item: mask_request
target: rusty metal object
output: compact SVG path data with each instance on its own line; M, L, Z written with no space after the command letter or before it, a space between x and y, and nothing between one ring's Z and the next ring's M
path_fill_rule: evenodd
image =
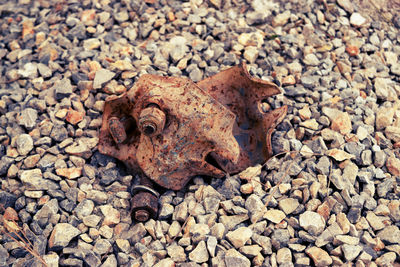
M151 218L155 218L157 216L158 208L158 199L159 195L153 188L152 183L146 176L141 176L140 181L140 185L132 187L132 193L133 197L131 201L131 213L133 218L138 221L144 222Z
M264 113L261 107L263 100L270 96L280 93L279 88L273 83L250 77L244 63L221 72L196 84L186 78L164 77L153 75L143 75L128 92L119 97L113 96L106 100L103 116L103 122L100 132L99 151L123 161L132 171L141 173L163 187L179 191L193 176L200 175L219 177L239 172L252 165L265 162L272 154L271 135L277 124L281 122L287 111L286 106ZM132 206L137 207L155 195L145 190L140 192L143 197L133 197ZM134 218L142 220L153 215L149 212L140 212L136 209Z

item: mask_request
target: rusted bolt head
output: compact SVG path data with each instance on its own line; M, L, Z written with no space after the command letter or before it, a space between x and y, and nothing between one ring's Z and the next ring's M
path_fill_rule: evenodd
M114 141L118 144L119 144L125 141L127 137L127 135L125 129L123 125L117 117L111 117L110 119L109 117L108 123L109 131Z
M139 191L134 194L131 200L131 214L133 219L142 222L146 221L151 218L156 218L158 211L158 197L153 194L149 192L143 191Z
M159 106L149 106L141 111L138 121L140 131L144 134L150 137L158 135L163 131L165 124L166 117L164 112L157 107Z
M147 221L150 217L150 215L148 211L146 210L137 210L136 212L135 210L134 216L135 220L140 221L138 222L143 222Z

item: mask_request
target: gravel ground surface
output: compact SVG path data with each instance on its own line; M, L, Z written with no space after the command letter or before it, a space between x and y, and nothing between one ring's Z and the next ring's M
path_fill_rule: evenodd
M168 0L97 0L69 1L30 0L0 1L0 181L1 187L0 266L41 266L40 261L25 250L6 233L13 231L26 235L41 258L50 266L290 266L394 266L400 262L400 60L400 17L398 1L363 1L363 6L350 0L288 1L277 3L267 0L193 0L189 2ZM182 192L167 191L161 196L159 219L141 223L131 223L129 186L137 178L114 159L101 155L97 150L98 134L105 97L123 93L144 73L183 76L198 81L242 61L246 61L252 75L274 81L282 87L283 94L267 99L272 109L288 104L290 111L273 136L274 153L293 150L299 152L272 158L265 166L255 166L244 173L224 179L207 179L197 176ZM265 209L267 197L270 201Z

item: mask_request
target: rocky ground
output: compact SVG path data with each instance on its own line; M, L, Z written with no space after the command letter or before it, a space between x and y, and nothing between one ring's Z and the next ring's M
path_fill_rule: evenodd
M274 2L267 0L204 0L176 1L170 0L120 1L108 0L78 1L21 0L17 1L0 1L0 148L1 202L0 266L40 266L41 262L8 235L12 231L25 234L42 259L50 266L258 266L394 266L400 262L400 60L400 17L398 1L362 1L363 5L349 0L291 1ZM131 223L129 186L137 178L114 159L101 155L97 150L98 134L105 97L123 93L144 73L186 76L196 82L242 61L247 62L252 75L277 82L284 93L267 100L272 109L285 105L289 106L288 114L273 136L274 153L292 150L298 152L273 158L263 166L255 166L244 173L224 179L195 178L182 192L167 191L161 196L159 219L141 223Z

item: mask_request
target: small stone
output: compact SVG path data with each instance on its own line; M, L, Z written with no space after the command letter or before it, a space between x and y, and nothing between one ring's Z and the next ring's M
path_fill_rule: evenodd
M342 7L345 10L350 13L353 13L354 12L354 8L352 2L349 0L337 0L338 5Z
M183 248L175 243L171 244L173 245L167 247L167 252L174 262L185 262L186 260L186 254Z
M179 235L181 231L181 226L178 221L174 220L171 224L168 230L168 233L171 238L173 238Z
M107 258L101 266L104 267L117 267L118 265L117 259L116 258L114 254L112 254L107 257Z
M26 108L24 109L23 109L18 117L18 124L25 127L26 129L31 130L37 125L36 121L38 117L38 114L36 110L31 108Z
M262 252L265 254L272 254L272 247L271 240L269 237L261 235L254 233L252 237L252 239L254 242L262 247Z
M90 39L85 39L83 42L83 46L85 50L91 50L99 48L101 44L100 40L96 38L88 38Z
M315 212L311 211L306 211L300 215L299 220L300 226L307 230L310 234L315 235L319 235L324 230L325 226L325 221L323 217L319 214Z
M59 247L63 248L67 246L72 239L82 233L76 228L70 224L66 223L59 223L57 224L56 224L50 236L48 246L49 244L49 248L59 248Z
M337 220L338 225L339 225L343 232L343 234L345 234L349 233L350 229L350 223L345 214L341 212L341 213L338 214L336 218Z
M116 243L118 247L122 252L127 253L128 253L131 247L131 246L128 240L122 239L116 239Z
M393 119L395 111L393 108L380 107L376 115L376 126L377 130L381 130L385 128L393 123Z
M251 237L253 233L253 231L249 228L245 227L241 227L237 229L226 234L226 238L236 247L234 248L239 248L245 245L246 243Z
M86 139L87 140L79 140L77 145L76 143L75 143L65 148L65 152L72 155L81 157L86 158L90 157L91 155L91 147L94 147L98 140L99 139L93 140L91 140L95 143L91 144L90 145L90 140Z
M350 262L354 260L360 253L362 249L362 247L358 245L351 245L345 244L341 246L343 253L346 260L346 261Z
M209 254L211 257L215 257L215 253L216 247L218 243L217 238L214 236L209 236L207 239L207 249L209 253Z
M100 209L105 218L104 217L103 224L104 225L108 225L118 224L120 221L120 212L116 209L114 208L110 205L102 205L104 206L100 206Z
M101 219L101 217L93 214L91 215L90 215L83 217L83 222L86 226L91 227L96 227L100 221Z
M389 172L394 176L400 177L400 159L399 159L395 157L389 157L386 162L386 166Z
M175 267L175 262L170 258L166 258L159 261L159 262L154 265L154 267Z
M348 45L346 48L346 52L351 56L357 56L359 53L359 48L357 46L353 45Z
M374 82L375 92L377 96L379 99L388 100L390 92L389 91L389 87L388 85L391 81L385 78L383 78L377 77L379 78L375 78Z
M207 250L205 241L200 241L196 247L193 251L189 253L189 259L194 262L199 263L207 262L209 258L208 252Z
M75 125L82 121L84 117L84 112L74 111L76 110L69 109L66 116L66 121L74 125Z
M263 217L272 222L276 224L280 223L286 216L285 213L280 210L272 209L270 209L266 211Z
M387 252L375 260L375 262L378 266L383 267L395 266L394 263L396 259L396 253L394 252Z
M170 39L169 43L167 45L169 53L169 55L173 61L175 63L181 60L185 55L188 49L187 44L186 46L187 41L185 37L181 36L174 36L174 37Z
M81 167L77 168L75 167L71 167L73 168L64 168L56 169L56 171L57 175L65 177L68 179L75 179L81 176L82 172L82 168Z
M331 129L335 131L339 132L343 135L345 135L351 132L352 128L351 120L349 115L345 112L340 111L336 109L325 107L323 107L322 111L331 121Z
M44 78L48 78L52 76L52 71L47 65L40 63L39 62L37 66L38 68L39 74Z
M400 240L400 231L398 227L394 225L389 225L391 226L386 226L384 229L379 232L378 231L377 237L379 237L383 242L388 243L399 244Z
M273 17L272 24L273 27L282 26L284 26L288 21L291 15L291 12L288 10L286 10L286 11L277 15Z
M31 136L27 134L22 134L17 137L16 142L17 150L20 155L27 155L33 148L33 140Z
M220 223L217 223L213 225L210 230L211 231L211 235L216 237L219 241L220 240L224 237L225 231L226 228L225 228L224 224Z
M18 221L19 219L18 214L13 208L9 207L7 207L4 212L3 217L5 220L12 221Z
M110 81L115 75L115 73L106 69L100 69L96 71L95 76L93 83L93 88L96 89L100 89L103 85L104 84Z
M240 173L239 174L240 179L248 180L249 181L253 179L255 177L260 175L261 173L262 166L261 165L257 165L255 166L249 167Z
M239 249L239 252L249 257L254 257L258 255L262 250L262 247L258 245L253 245L249 246L244 246Z
M68 138L68 132L66 128L64 126L60 125L55 125L52 129L50 136L52 139L58 142L61 142Z
M94 208L94 202L91 200L85 199L80 203L78 204L74 210L74 214L80 219L82 219L92 213Z
M391 68L391 72L396 75L399 76L400 76L400 63L396 63L392 65Z
M308 54L304 57L303 61L306 65L317 66L321 63L320 62L318 58L317 58L315 54Z
M347 235L336 235L333 240L334 244L343 244L354 245L358 245L360 241L361 240L357 237L355 237Z
M300 123L299 125L308 129L315 130L315 131L318 130L319 126L319 125L315 118L311 119L301 122Z
M368 166L372 165L372 151L370 150L364 150L361 154L361 164L365 166Z
M171 204L165 203L163 203L161 207L161 209L159 213L159 218L162 219L166 219L172 216L173 212L174 212L174 208Z
M189 76L192 81L197 82L202 80L203 76L203 72L197 67L195 67L191 72L190 70Z
M58 81L54 84L53 89L55 90L55 94L56 100L63 100L61 99L67 98L73 93L73 89L70 80L66 78L63 79Z
M43 255L43 259L47 266L50 267L58 267L59 265L59 256L54 252L50 252L49 254Z
M313 260L316 267L322 267L331 265L333 261L332 260L332 259L326 251L320 248L316 247L311 247L306 250L307 255L311 257Z
M251 265L251 263L249 259L244 256L236 250L232 248L225 252L225 265L231 267L250 267Z
M292 262L292 256L291 252L289 248L282 248L277 251L277 256L276 254L278 264L280 264L280 265L285 263Z
M181 203L175 207L174 213L173 216L173 220L176 220L180 222L184 222L186 219L188 215L188 209L187 202L183 202Z
M374 212L369 211L367 214L366 218L368 222L374 230L375 231L383 229L385 226L385 225L380 218L373 213Z
M243 33L239 35L238 40L238 42L242 45L246 47L249 46L254 46L258 48L262 48L261 47L264 42L264 38L263 35L260 31L256 31L256 32L247 33Z
M356 132L357 137L360 141L364 140L369 134L366 128L362 126L361 126L357 128L357 134Z
M247 47L246 47L243 55L246 60L250 63L252 64L255 63L256 60L259 54L258 49L254 46L249 46Z
M92 200L94 200L96 203L101 204L106 203L108 199L108 197L107 193L97 190L90 190L86 192L86 198Z
M352 126L350 116L345 112L341 112L334 118L331 125L331 129L336 131L339 132L344 135L350 133L352 129Z
M248 184L241 185L240 190L241 193L249 195L247 194L249 194L253 193L254 187L251 183L246 183Z
M359 27L363 25L367 21L366 18L363 17L360 13L354 12L350 17L350 24L354 26Z
M282 78L282 84L283 86L294 85L296 84L296 79L293 75L289 75Z
M346 152L343 150L338 149L334 148L335 149L331 149L326 152L326 155L333 157L336 161L342 161L351 159L355 158L355 156Z
M100 238L98 239L97 239L93 248L93 252L97 253L95 254L103 255L110 251L111 247L110 241Z
M299 203L297 199L291 198L287 198L279 201L279 206L281 210L283 210L286 215L290 214L291 213L296 210L299 205Z
M385 136L389 139L396 143L399 142L400 142L400 127L392 126L387 126L385 129Z
M85 23L85 25L91 25L91 24L95 18L96 14L96 10L92 9L87 9L82 11L81 16L80 18L81 22Z
M311 114L312 115L308 105L306 106L305 106L301 109L299 111L299 115L302 120L309 120L311 118Z
M23 69L19 69L18 72L18 74L22 76L24 78L28 78L32 79L37 77L37 64L31 63L26 63L23 67Z
M26 170L21 172L20 177L21 180L25 186L27 190L45 190L58 189L58 185L51 181L46 179L43 179L42 172L40 169L33 169L31 170Z

